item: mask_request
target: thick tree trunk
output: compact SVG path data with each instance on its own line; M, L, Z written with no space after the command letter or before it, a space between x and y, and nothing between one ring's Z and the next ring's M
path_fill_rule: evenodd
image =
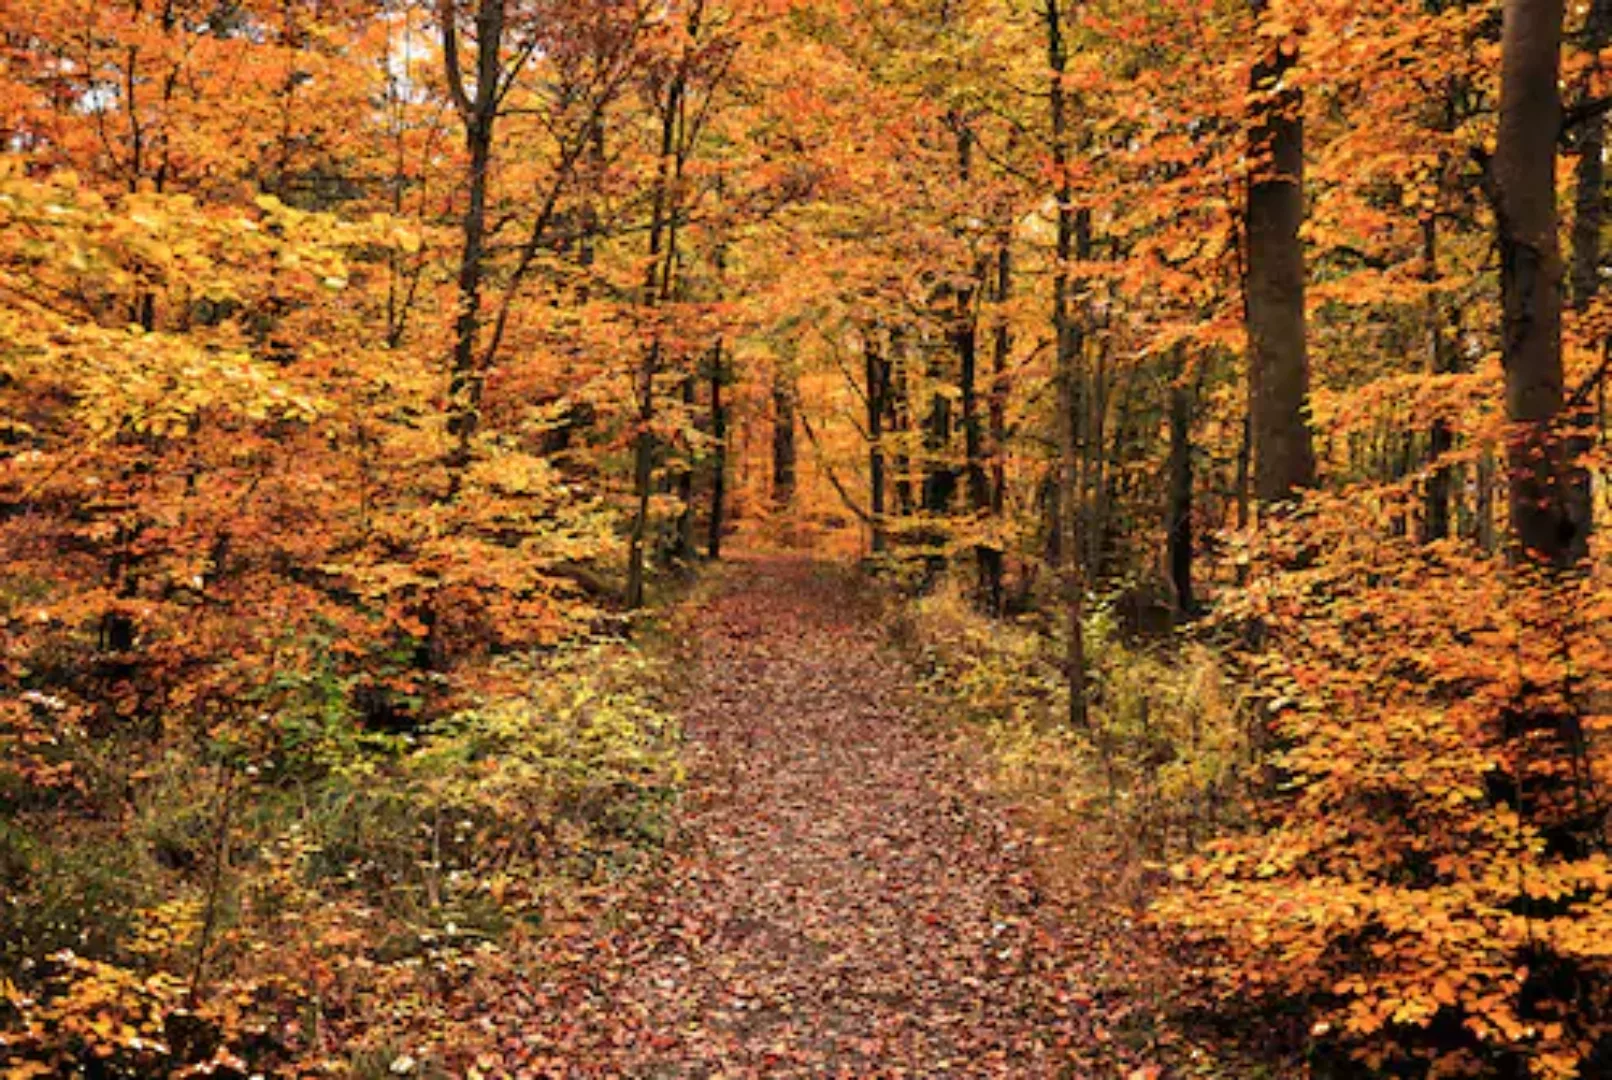
M1562 424L1564 403L1561 321L1564 270L1559 252L1555 177L1556 147L1562 119L1559 82L1564 0L1505 0L1502 36L1502 75L1499 124L1492 178L1499 240L1504 318L1503 341L1507 413L1512 429L1508 437L1509 501L1514 543L1520 556L1558 567L1570 565L1587 550L1588 522L1575 521L1573 489L1583 476L1568 465Z
M1315 457L1305 414L1309 385L1305 316L1305 267L1299 232L1304 216L1302 94L1284 82L1298 57L1281 44L1254 65L1251 88L1250 173L1246 211L1247 251L1246 273L1248 360L1255 497L1262 503L1279 503L1315 481ZM1256 13L1263 13L1264 0L1254 0Z

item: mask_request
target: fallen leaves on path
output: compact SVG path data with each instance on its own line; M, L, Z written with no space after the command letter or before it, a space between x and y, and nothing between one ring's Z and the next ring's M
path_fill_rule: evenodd
M483 1004L477 1021L503 1048L467 1066L481 1075L640 1077L1158 1077L1162 1072L1116 1043L1104 998L1101 955L1085 946L1090 927L1037 888L1029 840L973 788L923 718L912 675L864 604L808 563L758 560L731 569L719 594L690 621L696 637L684 706L691 780L672 857L640 892L557 929L541 942L523 977Z

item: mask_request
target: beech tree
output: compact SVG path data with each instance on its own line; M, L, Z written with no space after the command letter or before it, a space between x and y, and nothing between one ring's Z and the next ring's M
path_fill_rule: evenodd
M1304 129L1302 92L1291 84L1291 74L1298 61L1296 29L1268 17L1265 0L1253 0L1258 51L1250 81L1249 175L1246 215L1246 303L1249 350L1249 392L1255 492L1262 502L1277 502L1314 483L1316 467L1306 415L1309 390L1308 346L1305 325L1305 266L1299 234L1304 218Z
M1511 517L1517 545L1529 556L1553 565L1571 564L1587 550L1589 522L1579 518L1585 502L1575 491L1588 481L1578 466L1566 458L1569 441L1563 428L1565 399L1562 354L1562 310L1566 282L1558 235L1555 175L1556 147L1563 118L1559 86L1564 6L1549 0L1505 4L1498 136L1493 165L1494 205L1501 259L1507 418L1515 426L1507 441Z

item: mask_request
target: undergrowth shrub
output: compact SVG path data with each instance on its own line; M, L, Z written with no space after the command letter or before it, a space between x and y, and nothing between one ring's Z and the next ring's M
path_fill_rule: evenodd
M105 817L73 805L0 817L0 862L6 902L0 906L0 1075L55 1076L85 1068L102 1077L229 1076L289 1065L344 1072L351 1063L327 1051L371 1052L370 1033L429 1027L409 1017L489 963L508 934L541 926L548 905L580 883L627 871L655 849L680 781L675 728L659 701L663 679L657 661L609 644L562 648L532 659L505 658L488 669L461 708L410 736L363 730L336 677L316 665L265 695L287 710L256 725L261 741L172 739L139 755L132 739L119 779L122 801L104 795ZM49 774L71 777L92 772L66 753Z
M1244 708L1215 651L1189 642L1177 650L1126 642L1108 605L1095 604L1086 621L1090 731L1069 728L1067 692L1059 633L1036 619L994 620L978 613L955 584L947 584L912 604L909 630L925 658L934 688L957 704L982 731L1006 785L1042 795L1057 812L1112 829L1115 841L1151 861L1186 851L1236 807L1236 796L1250 760Z
M1554 578L1510 566L1463 545L1387 536L1347 500L1316 496L1305 514L1264 530L1249 581L1223 604L1220 620L1242 642L1242 674L1261 688L1272 747L1250 825L1184 863L1158 914L1218 947L1216 974L1225 999L1299 1002L1310 1008L1321 1058L1352 1060L1365 1075L1596 1077L1612 1073L1612 863L1609 857L1607 778L1612 772L1612 586L1604 564Z

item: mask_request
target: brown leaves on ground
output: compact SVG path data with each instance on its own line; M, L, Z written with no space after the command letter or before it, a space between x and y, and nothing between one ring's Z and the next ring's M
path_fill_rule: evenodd
M1130 1008L1110 995L1090 925L1037 887L1030 840L966 782L941 737L925 727L911 672L851 586L807 564L774 560L743 563L729 571L720 594L697 614L684 713L691 782L673 854L662 874L544 939L516 984L486 985L466 1022L499 1042L500 1054L470 1056L460 1067L483 1075L679 1077L1163 1076L1162 1071L1111 1032L1123 1026Z

